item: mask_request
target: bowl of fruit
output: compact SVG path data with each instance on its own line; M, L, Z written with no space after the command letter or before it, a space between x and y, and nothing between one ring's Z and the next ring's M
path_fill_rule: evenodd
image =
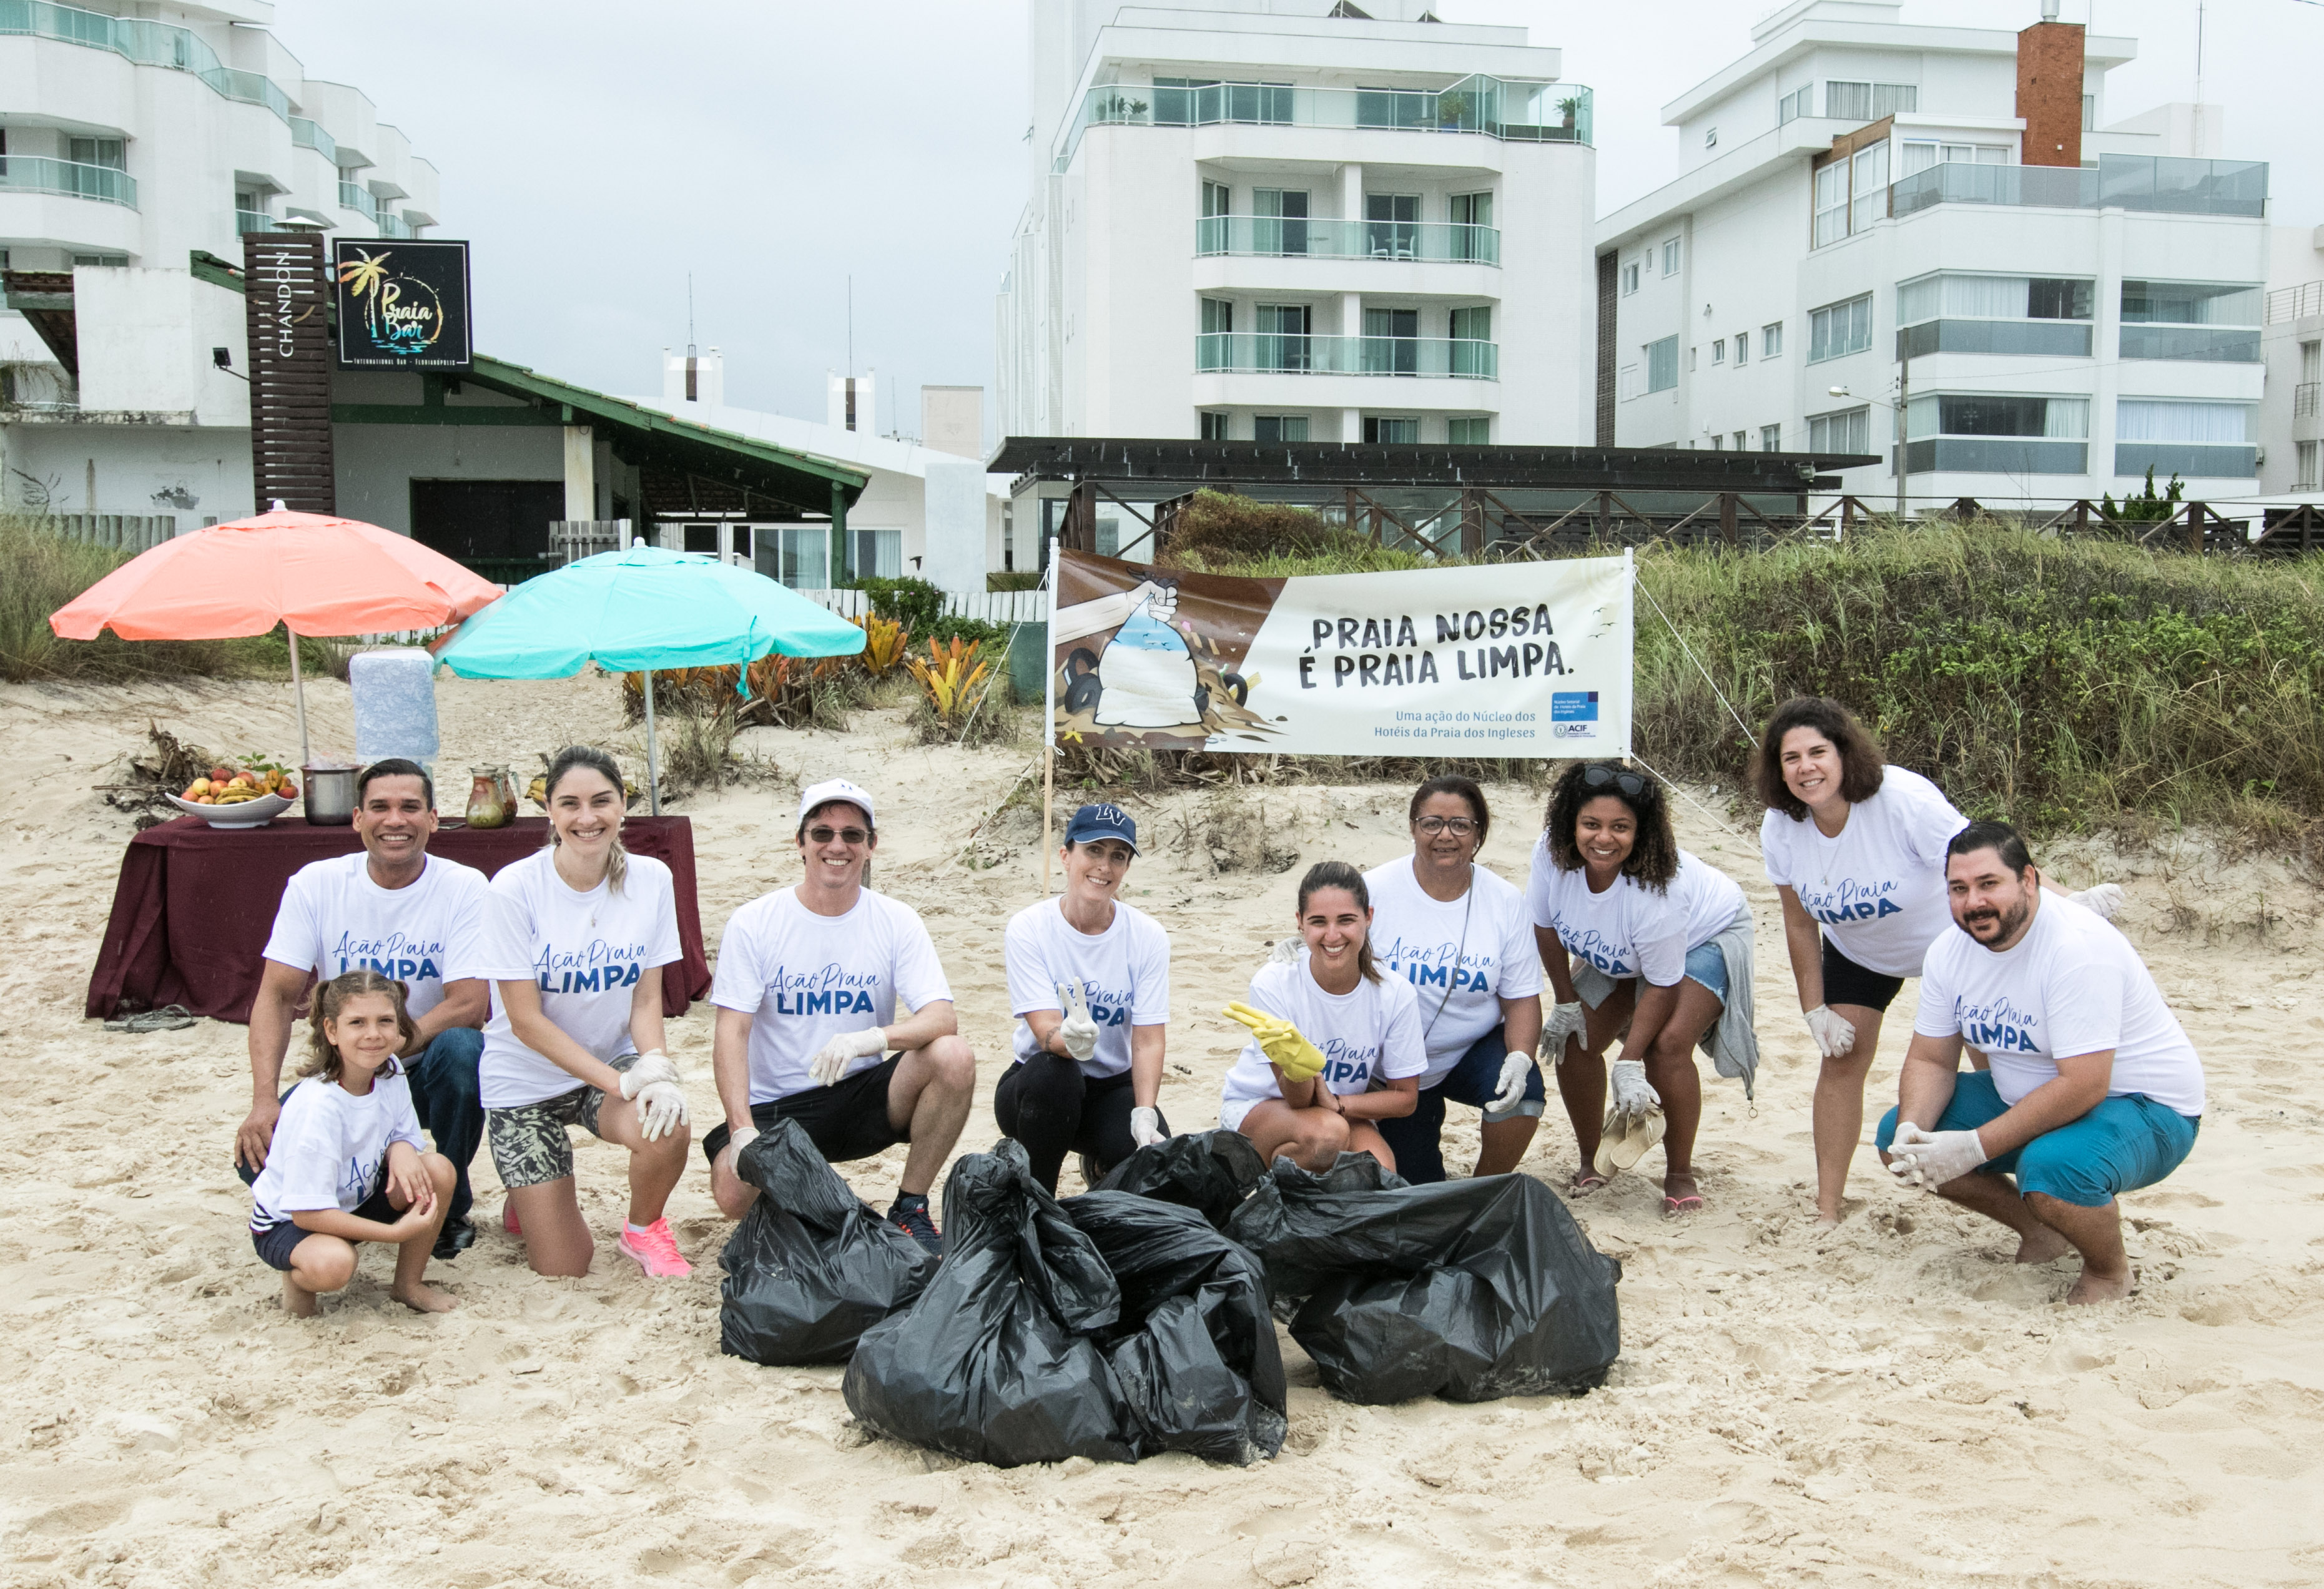
M241 768L214 767L207 777L194 779L182 794L170 795L171 804L217 828L247 828L262 827L290 807L300 792L288 770L273 763L258 762Z

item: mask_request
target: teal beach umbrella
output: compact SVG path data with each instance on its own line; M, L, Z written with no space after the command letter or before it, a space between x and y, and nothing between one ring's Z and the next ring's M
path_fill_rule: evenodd
M707 558L638 545L590 557L521 584L463 624L437 653L438 661L464 679L548 679L571 677L591 660L611 671L644 673L651 810L659 814L658 748L655 738L652 673L659 670L749 663L770 654L816 658L856 654L865 646L864 630L764 576Z

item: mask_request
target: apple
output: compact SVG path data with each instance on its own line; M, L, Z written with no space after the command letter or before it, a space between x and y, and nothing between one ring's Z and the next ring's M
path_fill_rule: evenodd
M279 788L276 792L284 798L294 799L299 797L300 791L296 784L286 780Z
M221 766L213 768L208 775L213 783L223 784L228 781L234 775L230 770Z

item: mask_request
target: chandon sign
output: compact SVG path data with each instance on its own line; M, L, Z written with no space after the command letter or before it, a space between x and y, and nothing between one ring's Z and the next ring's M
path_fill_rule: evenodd
M467 370L472 365L467 243L455 240L340 239L335 242L333 276L336 283L338 356L340 367Z
M331 357L322 241L318 235L262 232L244 236L246 343L249 358L254 495L261 512L277 498L292 510L328 513L336 511L330 405Z

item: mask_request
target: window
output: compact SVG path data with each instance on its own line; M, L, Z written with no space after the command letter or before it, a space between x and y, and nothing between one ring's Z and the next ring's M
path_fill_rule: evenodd
M1712 450L1724 451L1724 436L1714 432L1711 438L1711 447Z
M2296 474L2293 488L2300 490L2316 490L2324 487L2324 481L2319 481L2319 444L2313 440L2295 443Z
M771 527L759 539L759 550L772 553L774 577L784 586L800 589L822 589L833 584L828 575L829 526L823 523L795 526Z
M1194 125L1227 122L1286 125L1293 118L1293 87L1289 84L1243 83L1224 84L1210 79L1157 78L1154 79L1155 96L1154 121L1158 125Z
M1678 273L1681 257L1681 244L1679 238L1674 237L1665 241L1662 245L1662 273L1665 278Z
M1493 225L1492 212L1493 196L1489 191L1452 195L1449 202L1450 218L1454 225L1489 226Z
M1688 368L1690 373L1694 373L1700 368L1700 346L1690 346L1688 352Z
M1233 328L1233 306L1231 301L1204 299L1201 301L1202 332L1205 335L1221 335L1231 334Z
M1366 308L1363 312L1363 341L1360 350L1360 370L1368 374L1417 374L1419 326L1417 309Z
M1639 290L1641 282L1641 264L1635 261L1622 265L1620 273L1621 291L1625 296L1636 293Z
M1294 415L1259 415L1254 417L1254 439L1263 443L1284 442L1305 442L1310 439L1310 419L1306 414Z
M1747 434L1744 430L1738 430L1733 433L1734 451L1740 452L1746 450Z
M1231 213L1231 189L1224 184L1205 180L1202 184L1202 216L1207 217L1223 217Z
M71 255L71 263L74 267L123 268L129 265L129 256L122 254L97 253L76 253Z
M902 531L899 529L881 530L851 530L847 531L852 574L859 579L867 577L897 578L902 576Z
M1199 414L1201 439L1207 440L1229 440L1229 415L1224 412L1204 411Z
M2095 94L2084 93L2081 102L2081 131L2089 132L2096 129L2096 97Z
M1491 309L1488 305L1452 309L1449 318L1449 331L1452 337L1457 340L1490 341L1491 337Z
M1761 356L1763 359L1780 356L1783 350L1784 324L1780 321L1764 326L1761 334Z
M1748 333L1738 333L1734 337L1735 362L1738 366L1745 365L1748 361L1749 354L1749 337Z
M1363 422L1365 441L1369 444L1411 444L1419 441L1419 421L1416 418L1365 416Z
M1807 361L1812 364L1870 349L1872 339L1872 295L1868 294L1811 311L1811 345Z
M1645 346L1642 350L1646 372L1646 390L1649 393L1674 388L1677 383L1677 337L1674 335Z
M1237 364L1233 346L1233 304L1228 300L1204 299L1200 300L1201 333L1198 338L1197 370L1213 371L1233 368Z
M1618 395L1620 401L1630 401L1640 394L1639 379L1641 367L1637 365L1622 365L1618 373Z
M2324 341L2310 340L2299 343L2300 370L2300 383L2305 384L2315 384L2324 380Z
M1442 114L1435 92L1422 90L1358 87L1355 121L1361 127L1432 127ZM1460 118L1444 116L1445 121L1456 121Z
M118 171L125 170L124 143L121 139L73 137L68 140L69 159L72 163L93 165Z
M1257 305L1257 367L1264 371L1305 372L1312 365L1312 307L1307 305Z
M1305 190L1253 189L1253 252L1264 254L1303 255L1309 252L1310 194Z
M2253 405L2237 402L2125 397L2116 402L2114 474L2136 479L2152 467L2159 477L2170 476L2246 478L2256 475L2256 449L2252 443Z
M1420 198L1414 194L1366 194L1365 199L1365 249L1375 259L1411 260L1417 256Z
M1813 115L1813 85L1811 84L1782 97L1778 105L1779 126L1793 120Z
M1475 306L1452 309L1447 319L1452 346L1449 350L1449 373L1454 376L1494 377L1498 373L1491 344L1491 309L1488 306Z
M1869 406L1838 412L1811 416L1809 420L1809 451L1819 454L1862 454L1868 451L1870 439L1869 422Z
M1889 181L1889 147L1886 140L1855 152L1851 157L1853 197L1850 230L1861 233L1887 214L1887 196L1886 190Z
M1725 362L1726 343L1724 338L1713 340L1711 346L1711 362L1714 366L1721 365Z
M1760 427L1760 448L1763 452L1775 452L1780 450L1781 424L1770 424Z
M1832 80L1825 84L1825 116L1859 123L1874 122L1899 113L1911 113L1917 110L1917 86Z
M2263 291L2258 284L2125 280L2122 284L2119 356L2126 359L2170 359L2209 362L2259 362Z
M1154 80L1154 120L1158 125L1191 125L1213 118L1202 113L1203 90L1216 90L1216 80L1157 77Z
M2008 475L2081 475L2087 467L2089 400L2080 397L2050 397L2009 393L1926 393L1914 396L1907 409L1905 465L1909 472L1950 471Z
M1914 175L1939 163L1938 145L1934 142L1918 141L1904 141L1900 143L1898 174L1900 179Z
M1448 253L1452 259L1498 261L1497 240L1482 236L1493 224L1492 193L1487 191L1452 195L1449 203L1449 216L1453 226Z
M1946 352L1981 354L2087 356L2091 353L2094 283L2086 278L2043 278L1960 273L1934 273L1900 283L1896 293L1901 351L1904 357Z
M1447 439L1449 444L1458 446L1481 446L1489 444L1490 421L1489 417L1453 417L1447 420Z
M1812 180L1812 246L1821 247L1844 239L1849 235L1848 225L1849 200L1848 176L1849 167L1845 159L1838 159L1816 169Z

